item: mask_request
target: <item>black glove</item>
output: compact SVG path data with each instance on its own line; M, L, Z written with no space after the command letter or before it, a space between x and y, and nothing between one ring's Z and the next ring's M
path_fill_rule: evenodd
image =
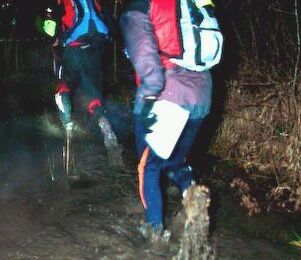
M151 113L152 107L153 109L154 104L157 100L156 97L148 97L144 98L144 104L141 111L140 118L145 128L147 133L151 133L152 131L150 128L151 126L157 122L157 115L153 113Z

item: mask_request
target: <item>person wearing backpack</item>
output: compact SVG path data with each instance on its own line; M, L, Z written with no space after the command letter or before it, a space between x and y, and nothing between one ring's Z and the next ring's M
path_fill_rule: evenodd
M52 49L54 60L54 72L57 79L57 84L55 94L55 101L58 108L59 116L66 131L68 137L74 127L72 116L71 96L77 87L80 92L82 104L90 117L98 126L103 137L106 148L112 164L123 164L121 157L122 149L110 124L106 117L106 111L101 89L103 80L102 65L103 52L105 47L114 33L114 27L112 18L102 0L53 0L48 2L43 12L43 30L52 40Z
M139 193L146 216L146 224L141 226L140 231L147 237L150 233L162 236L164 232L163 213L163 205L160 180L160 175L165 173L170 180L179 188L184 197L190 187L195 185L192 167L187 163L186 159L199 129L206 116L210 113L212 89L212 81L210 69L220 61L223 39L214 12L215 5L209 0L168 0L134 0L127 5L120 18L120 26L124 39L126 52L136 72L137 88L134 107L136 143L139 163L138 167ZM172 154L169 158L162 158L147 144L146 137L160 115L152 112L152 110L158 101L165 100L172 102L189 111L189 118ZM168 129L171 135L174 129ZM148 232L151 227L152 232Z

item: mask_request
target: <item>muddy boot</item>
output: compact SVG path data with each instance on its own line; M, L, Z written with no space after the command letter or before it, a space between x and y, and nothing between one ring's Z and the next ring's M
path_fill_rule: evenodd
M164 243L164 244L168 243L171 235L170 231L166 230L164 230L162 226L156 229L153 228L151 224L145 223L141 225L138 230L145 240L152 243Z
M110 124L106 117L102 116L98 121L98 125L100 129L103 136L104 142L108 155L109 159L109 163L113 166L124 167L125 165L122 156L123 148L121 144L119 144L116 136L112 129Z
M215 259L215 256L213 252L212 246L209 239L209 226L210 220L208 212L208 208L210 204L210 195L208 187L192 184L188 189L182 202L184 206L185 212L185 225L183 234L181 239L180 250L177 256L173 258L178 260L203 259L201 260L210 259Z

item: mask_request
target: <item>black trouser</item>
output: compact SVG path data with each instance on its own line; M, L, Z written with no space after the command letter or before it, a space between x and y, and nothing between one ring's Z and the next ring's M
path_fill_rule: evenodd
M102 102L102 92L101 90L103 78L102 69L102 45L94 45L96 46L72 47L66 47L63 52L63 66L64 70L67 74L65 78L67 78L68 86L72 93L77 87L80 92L81 100L83 103L82 105L93 115L97 115L101 111L100 107Z

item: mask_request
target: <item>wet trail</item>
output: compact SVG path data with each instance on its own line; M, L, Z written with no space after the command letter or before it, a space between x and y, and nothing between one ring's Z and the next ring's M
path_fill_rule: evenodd
M81 159L77 167L84 170L82 180L72 185L69 191L61 191L50 181L47 160L48 155L46 150L41 148L42 140L37 144L23 142L29 139L23 140L12 140L7 142L8 149L1 162L1 206L0 243L1 259L103 259L107 256L111 259L134 259L140 255L144 257L150 253L144 253L145 241L140 238L136 230L143 213L139 202L130 187L134 177L128 172L117 171L109 168L104 151L92 143L84 146L89 150L82 150ZM60 144L59 140L56 145Z
M133 146L133 141L131 135L123 136L122 141L123 145L127 144L126 155L129 163L127 169L112 168L108 163L104 148L98 139L84 131L80 135L74 145L76 168L81 177L80 181L72 183L68 191L61 190L50 181L48 160L50 151L55 152L58 164L59 154L63 140L57 124L53 129L44 126L49 124L48 115L21 117L20 118L1 125L0 130L1 139L0 156L0 259L6 260L11 259L63 259L170 259L177 254L179 247L179 239L184 221L179 194L174 191L173 187L169 187L168 194L168 202L167 223L172 233L171 241L165 245L152 245L147 243L136 230L144 219L144 212L139 200L136 188L136 177ZM231 204L221 203L219 212L216 218L216 227L213 234L218 259L301 259L295 254L290 254L287 249L270 242L238 233L235 227L235 221L229 222L225 225L219 225L220 219L230 218L229 213L224 207L232 205L233 209L230 214L237 214L235 220L244 221L240 211ZM179 215L175 216L178 211Z

